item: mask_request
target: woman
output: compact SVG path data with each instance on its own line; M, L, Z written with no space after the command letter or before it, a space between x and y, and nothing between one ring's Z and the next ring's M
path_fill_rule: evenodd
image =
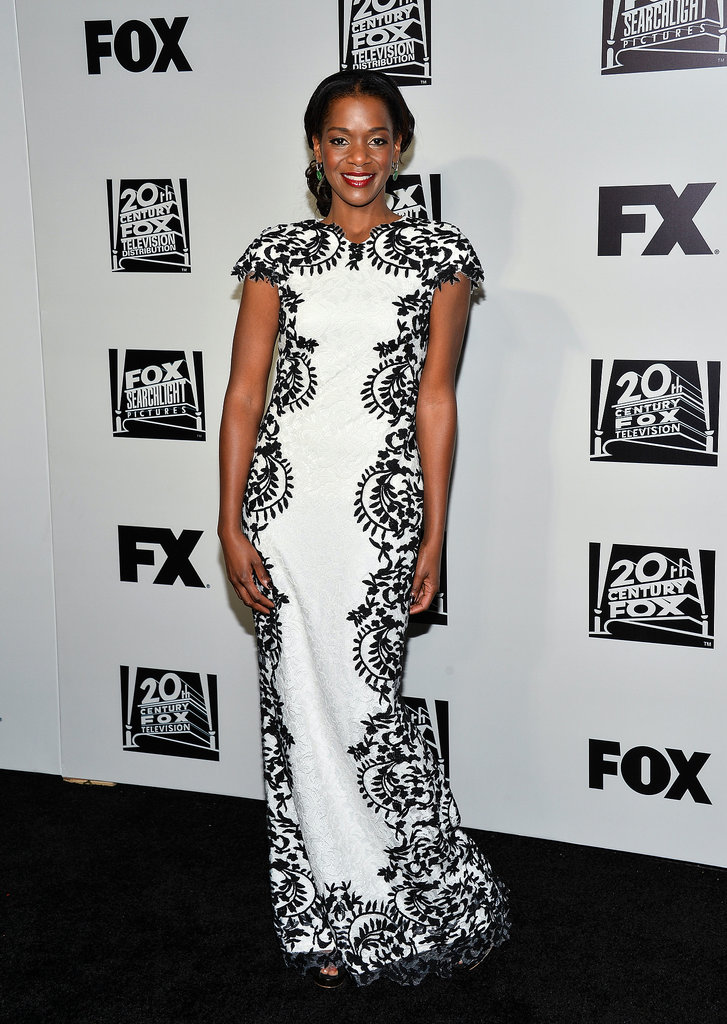
M337 987L347 973L360 985L382 976L415 985L428 973L467 972L508 936L506 898L488 863L461 829L448 782L399 695L408 617L427 608L437 591L455 430L454 377L467 318L471 288L481 280L481 265L467 240L452 225L399 219L386 206L385 184L412 140L414 121L398 88L377 72L340 72L322 81L308 104L304 127L314 155L306 176L323 218L269 228L252 243L233 269L244 282L221 429L221 506L219 532L230 582L254 614L260 675L264 762L275 922L286 963L313 975L322 987ZM266 385L278 332L278 359L270 403L265 410Z

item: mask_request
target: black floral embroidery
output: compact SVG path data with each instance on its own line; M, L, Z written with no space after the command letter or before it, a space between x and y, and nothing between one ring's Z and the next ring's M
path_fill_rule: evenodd
M249 474L246 492L246 507L248 522L253 521L259 530L269 518L273 518L288 506L293 492L294 474L289 461L284 455L278 438L281 416L308 405L315 396L317 385L317 374L311 358L319 342L298 335L296 325L297 313L301 303L301 295L281 282L279 287L280 305L279 324L280 340L275 382L268 409L260 425L256 447Z
M269 228L254 240L232 269L232 273L241 280L248 276L258 281L266 279L277 285L287 280L292 272L298 271L309 274L322 273L336 266L340 259L343 246L343 236L329 230L327 225L323 225L313 219L299 223L279 225Z
M254 459L249 472L246 495L246 507L248 524L253 520L261 527L267 519L273 518L288 506L293 487L293 474L288 460L283 456L280 444L275 436L276 426L273 422L267 428L265 437L261 437L258 442Z
M353 270L358 270L365 253L365 243L351 243L349 246L349 254L347 264L347 268Z
M483 281L483 273L479 260L471 245L454 226L443 223L435 223L420 219L396 222L398 230L372 233L370 244L372 248L372 262L375 268L387 274L416 274L423 283L430 287L439 285L446 281L454 281L460 272L470 279L473 289Z
M462 272L476 285L481 279L480 263L466 239L453 226L416 220L377 226L365 243L349 243L340 227L310 220L265 230L236 264L232 273L275 284L280 297L279 354L271 400L261 423L241 515L244 528L275 580L276 563L265 555L266 532L296 509L296 461L308 454L285 439L299 419L321 408L320 345L345 343L345 338L306 337L298 332L299 314L321 297L315 289L325 274L352 275L351 282L396 282L383 290L397 323L394 336L372 342L359 396L360 408L382 427L378 444L362 464L354 493L341 496L341 514L350 518L371 550L370 570L360 584L360 601L336 621L349 623L354 646L340 652L342 672L348 658L350 686L357 676L369 697L369 713L354 729L359 738L347 748L350 769L364 809L389 837L370 869L372 893L363 893L345 872L323 878L300 815L295 789L296 726L281 694L287 683L281 672L290 612L302 615L295 579L285 591L273 587L274 613L255 616L260 682L263 751L270 848L270 876L276 929L286 962L302 972L331 963L345 966L358 985L384 976L403 984L417 984L428 972L448 977L458 960L471 964L508 936L507 896L484 857L460 828L459 814L441 766L399 698L412 582L422 524L422 479L415 427L417 392L427 350L429 313L434 289ZM321 419L313 438L324 444L319 430L335 431L336 423ZM361 318L369 312L362 297Z

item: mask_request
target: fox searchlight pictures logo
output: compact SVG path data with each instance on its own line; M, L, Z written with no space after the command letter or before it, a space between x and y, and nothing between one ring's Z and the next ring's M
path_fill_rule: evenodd
M340 65L342 70L378 70L386 73L399 85L431 85L430 57L431 49L431 0L339 0Z
M114 437L158 438L205 441L205 421L202 352L142 350L136 349L119 350L113 349L109 351L111 399Z
M591 360L591 461L713 466L717 466L720 381L720 363L707 361Z
M712 649L714 641L714 609L715 551L683 548L591 543L590 548L590 637L657 643Z
M412 219L441 220L441 175L437 173L428 175L412 174L400 174L395 181L390 177L387 184L387 204L391 211L402 217Z
M186 179L157 178L153 179L120 179L116 187L112 180L107 180L107 192L112 271L117 272L167 272L186 273L190 271L189 218Z
M219 761L217 683L216 676L192 672L180 672L161 669L121 666L121 692L123 715L123 746L125 750Z
M643 0L604 0L603 20L602 75L726 66L727 11L723 0Z

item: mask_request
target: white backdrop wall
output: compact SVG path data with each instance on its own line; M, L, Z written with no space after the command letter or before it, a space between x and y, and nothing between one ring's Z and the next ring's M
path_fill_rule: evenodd
M727 241L726 141L717 126L724 103L717 4L674 6L716 51L709 60L676 53L682 69L650 74L632 63L601 74L602 4L522 5L433 0L427 45L432 82L406 88L420 128L395 203L406 208L419 175L432 215L441 183L441 215L469 234L488 272L487 301L474 305L459 377L460 424L447 541L446 621L412 629L404 692L421 700L448 758L454 791L467 825L726 865L723 623L724 470L713 456L719 415L714 366L721 352L722 247ZM49 437L64 774L260 797L262 793L253 626L226 584L216 542L216 437L239 289L228 271L249 240L265 225L312 215L305 193L302 111L315 83L338 66L339 9L335 0L193 3L70 0L61 6L16 0L33 193ZM644 3L617 3L613 32L653 59L637 17ZM621 255L598 255L600 188L651 185L650 193L621 192L602 218L602 247L624 227ZM640 255L664 220L676 241L663 255ZM377 0L375 10L428 15L430 5ZM675 200L690 183L716 183L701 204ZM606 454L592 459L590 420L593 403ZM653 438L624 431L657 421L678 424ZM593 360L613 386L590 391ZM156 424L148 419L154 394L162 402ZM116 236L134 236L137 258ZM123 404L148 402L141 418Z
M58 689L55 640L49 484L39 318L27 149L14 6L10 0L0 3L0 177L4 190L2 242L0 246L0 299L3 321L2 341L3 367L0 379L2 485L0 489L0 648L3 657L0 673L0 764L6 768L58 773L60 765Z

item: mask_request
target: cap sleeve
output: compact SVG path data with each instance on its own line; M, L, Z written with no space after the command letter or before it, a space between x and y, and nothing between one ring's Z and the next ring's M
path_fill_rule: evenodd
M266 280L275 285L280 284L282 277L280 261L280 243L279 230L272 226L264 231L254 239L234 265L231 272L235 276L241 281L247 278L258 281Z
M444 283L455 283L459 273L471 280L471 291L481 285L484 279L483 269L474 248L464 234L454 225L443 223L439 225L441 230L439 240L441 255L435 274L434 283L438 288Z

